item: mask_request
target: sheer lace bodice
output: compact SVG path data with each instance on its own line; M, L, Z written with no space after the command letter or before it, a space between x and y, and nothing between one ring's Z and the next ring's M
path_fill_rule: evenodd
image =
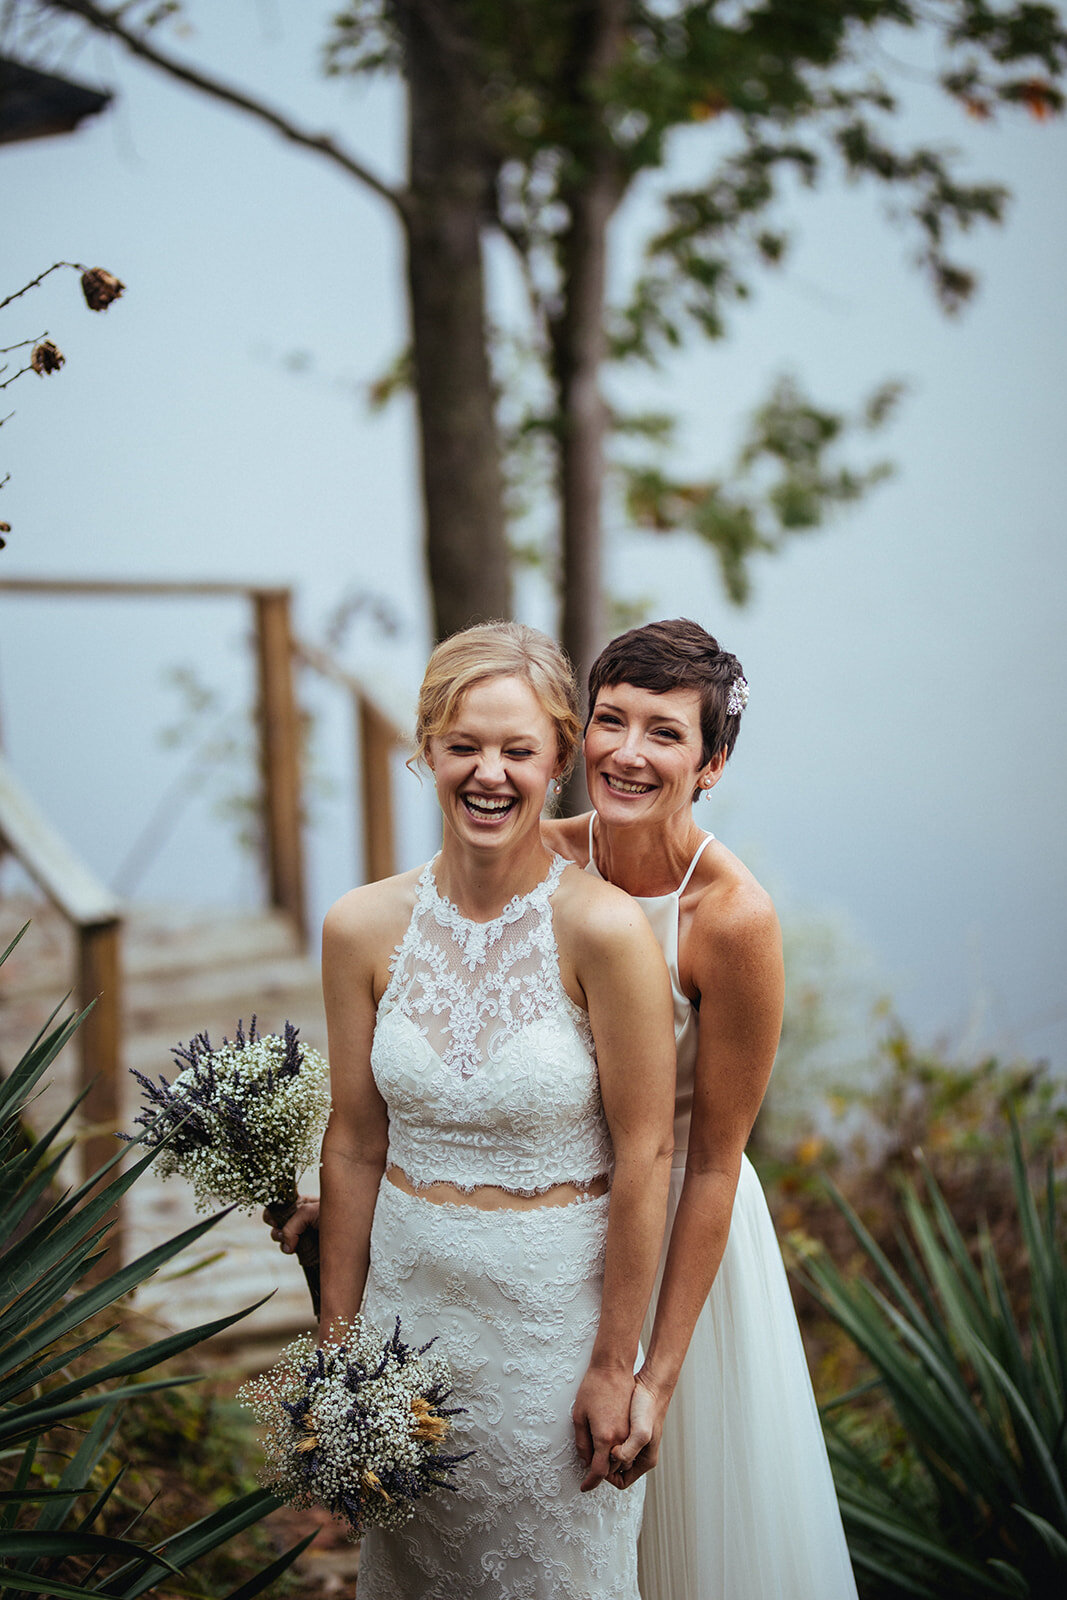
M390 981L379 1005L371 1059L374 1078L389 1110L389 1159L418 1186L444 1181L466 1191L488 1184L521 1193L540 1193L562 1183L586 1183L612 1169L611 1143L601 1105L594 1047L586 1013L567 997L560 976L550 900L568 863L554 855L548 875L529 894L516 897L489 923L473 923L437 891L431 862L419 877L412 920L395 954Z

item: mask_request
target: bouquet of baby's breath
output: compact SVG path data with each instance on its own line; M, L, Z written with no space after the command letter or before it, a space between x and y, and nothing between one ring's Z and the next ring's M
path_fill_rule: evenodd
M460 1409L444 1407L451 1394L451 1376L446 1359L426 1345L414 1350L401 1340L399 1317L391 1339L383 1336L360 1315L354 1321L335 1323L335 1336L319 1347L308 1334L287 1346L275 1368L242 1386L237 1397L265 1424L263 1483L296 1506L323 1505L348 1523L353 1538L359 1538L370 1525L396 1529L410 1519L417 1499L437 1488L454 1489L454 1468L472 1453L446 1454L441 1448Z
M135 1119L148 1145L163 1145L156 1168L164 1179L178 1172L192 1183L198 1210L225 1203L250 1210L265 1206L275 1226L282 1226L297 1205L297 1178L317 1157L330 1107L327 1064L319 1053L298 1041L298 1030L287 1020L283 1035L258 1035L254 1015L247 1033L239 1022L234 1038L213 1049L206 1031L172 1050L180 1069L172 1083L160 1074L158 1082L133 1069L145 1097L141 1113ZM307 1229L296 1249L318 1314L318 1234Z

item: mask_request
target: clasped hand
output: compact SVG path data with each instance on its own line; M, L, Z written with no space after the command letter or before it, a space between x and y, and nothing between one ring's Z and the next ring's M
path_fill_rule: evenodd
M590 1368L583 1379L572 1411L577 1451L587 1473L580 1487L584 1493L606 1480L619 1490L628 1488L656 1464L667 1402L656 1394L640 1372L635 1379L624 1373Z

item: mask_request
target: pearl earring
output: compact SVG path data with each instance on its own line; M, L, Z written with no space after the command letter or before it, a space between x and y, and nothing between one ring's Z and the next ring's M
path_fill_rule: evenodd
M556 796L560 796L562 793L562 784L561 780L557 779L552 784L553 791Z

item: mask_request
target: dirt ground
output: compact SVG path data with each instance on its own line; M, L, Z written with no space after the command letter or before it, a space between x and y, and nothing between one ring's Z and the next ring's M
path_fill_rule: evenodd
M286 1593L286 1600L341 1600L354 1595L359 1556L358 1547L347 1538L345 1526L323 1509L297 1510L285 1508L272 1514L266 1525L280 1550L289 1548L313 1531L318 1535L291 1570L291 1583Z

